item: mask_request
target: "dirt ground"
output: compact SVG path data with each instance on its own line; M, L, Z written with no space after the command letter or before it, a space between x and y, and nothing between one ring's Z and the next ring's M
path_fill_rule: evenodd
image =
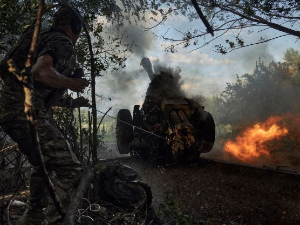
M101 210L89 215L95 220L93 221L85 216L79 224L91 225L128 224L136 225L138 224L157 225L189 225L187 224L209 225L296 225L300 224L300 175L293 173L286 174L270 170L263 170L250 167L221 163L204 159L200 160L198 164L164 167L151 164L140 158L119 154L115 143L107 143L106 147L99 148L99 156L105 161L117 160L133 168L138 172L151 188L153 193L153 205L154 212L146 212L158 215L158 220L150 218L150 220L142 213L135 213L129 212L100 203ZM10 217L13 224L23 212L25 207L10 207ZM19 199L26 202L26 197Z
M161 218L169 217L168 224L246 224L265 225L270 224L274 225L287 224L295 225L300 224L300 175L288 175L267 171L263 171L247 167L234 167L202 162L192 165L165 167L151 165L139 158L130 157L126 155L121 157L117 152L115 143L108 143L108 149L102 149L98 152L104 159L118 158L120 162L130 166L138 171L146 182L151 186L154 197L153 201L153 205Z

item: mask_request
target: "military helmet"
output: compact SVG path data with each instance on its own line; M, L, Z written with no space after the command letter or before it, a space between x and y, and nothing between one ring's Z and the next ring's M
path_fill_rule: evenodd
M61 6L55 13L53 19L54 19L53 24L54 25L70 25L73 33L75 34L79 34L80 33L83 26L82 16L80 14L78 10L70 6Z

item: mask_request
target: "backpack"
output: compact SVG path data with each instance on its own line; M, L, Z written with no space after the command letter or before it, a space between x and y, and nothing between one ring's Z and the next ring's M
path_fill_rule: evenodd
M9 50L5 56L3 60L1 60L0 65L0 74L2 79L4 79L4 75L7 73L8 69L8 67L7 62L22 45L25 46L26 44L26 49L29 50L33 33L34 32L35 22L37 20L34 20L30 26L25 30L19 39L16 45ZM27 58L27 55L26 56Z
M128 166L120 164L119 162L113 162L113 163L101 165L102 168L98 170L97 178L99 183L99 195L101 200L108 202L121 207L133 209L140 207L150 206L152 202L152 195L151 188L143 181L141 177L135 170Z

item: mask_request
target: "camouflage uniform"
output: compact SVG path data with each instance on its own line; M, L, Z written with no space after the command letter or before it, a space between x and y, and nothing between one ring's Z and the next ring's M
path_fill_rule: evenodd
M46 167L49 173L55 172L55 188L64 208L68 206L72 193L78 182L82 174L82 169L81 165L56 127L50 124L46 105L50 106L56 99L58 90L34 83L35 96L34 103L37 115L37 126L41 148ZM33 149L33 143L31 139L28 123L24 111L24 95L22 86L13 75L9 73L6 68L1 74L4 84L0 93L0 124L3 130L18 144L20 151L26 155L29 161L34 167L31 175L30 186L30 196L28 202L29 208L33 210L40 210L44 208L48 205L48 196L47 189L41 174L41 170L36 160L37 156ZM34 61L39 57L47 53L52 56L54 64L54 68L63 75L70 77L75 66L74 47L72 41L64 30L59 27L51 27L50 29L42 31L36 54ZM17 48L12 50L11 56L16 64L17 67L20 71L24 66L31 39L31 34L27 33L21 38Z

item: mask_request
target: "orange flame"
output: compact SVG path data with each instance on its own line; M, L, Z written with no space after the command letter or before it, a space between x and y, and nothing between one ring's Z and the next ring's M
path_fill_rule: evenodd
M266 142L277 139L279 139L284 136L288 133L288 129L284 127L279 127L281 126L277 124L281 121L280 117L271 116L268 120L263 123L258 123L251 127L245 130L241 135L237 137L235 141L227 141L225 144L224 150L229 153L241 160L246 162L251 161L260 157L263 156L269 157L270 153L266 146Z

